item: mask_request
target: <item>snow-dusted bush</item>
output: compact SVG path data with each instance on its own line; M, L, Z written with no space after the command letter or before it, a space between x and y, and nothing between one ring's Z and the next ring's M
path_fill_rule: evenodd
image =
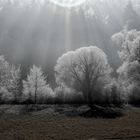
M6 89L7 88L2 87L0 90L0 102L3 103L9 103L13 101L14 99L14 98L13 94Z
M38 101L38 103L47 103L50 102L51 104L54 99L55 95L53 90L49 85L48 83L47 85L41 88L43 89L39 91L39 94L37 99Z
M133 104L138 105L140 104L140 85L137 85L137 83L132 83L134 84L129 85L128 89L129 91L128 101Z
M109 104L115 105L119 105L123 104L125 99L124 95L121 91L120 85L121 86L119 81L117 80L119 79L114 78L110 80L110 83L105 86L104 93L105 93L104 96L104 101Z

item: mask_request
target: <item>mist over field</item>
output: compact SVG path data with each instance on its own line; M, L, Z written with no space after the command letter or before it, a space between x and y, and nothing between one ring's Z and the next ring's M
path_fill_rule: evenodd
M140 140L140 45L140 0L0 0L0 140L110 140L116 139L119 140Z
M114 68L118 68L120 65L120 60L117 54L117 49L110 39L113 34L122 30L132 18L132 23L128 29L139 29L139 18L140 12L139 0L132 0L133 8L133 12L130 8L128 12L126 6L129 0L124 0L121 2L117 0L99 0L89 1L81 6L69 9L54 5L51 1L47 0L41 0L43 1L35 0L7 0L1 1L0 2L0 40L0 52L11 62L15 64L22 64L24 78L27 74L27 72L32 65L33 64L41 65L44 69L47 74L51 82L54 83L54 67L58 58L64 53L71 50L86 46L94 45L104 50L108 57L111 64ZM135 17L133 15L135 11Z

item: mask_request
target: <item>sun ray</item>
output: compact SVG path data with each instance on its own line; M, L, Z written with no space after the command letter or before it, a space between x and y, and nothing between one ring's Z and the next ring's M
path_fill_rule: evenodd
M71 27L71 23L70 18L71 11L69 9L66 13L65 18L65 50L66 52L71 50L71 40L72 42L71 33L71 29L70 31Z
M53 3L57 5L62 7L66 7L70 8L71 7L75 7L83 4L86 0L51 0Z

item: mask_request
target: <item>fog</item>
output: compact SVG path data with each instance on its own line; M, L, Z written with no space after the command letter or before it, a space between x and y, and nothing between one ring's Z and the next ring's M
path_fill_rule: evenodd
M71 50L74 50L81 47L93 45L97 46L103 50L107 55L110 63L112 67L116 69L120 66L121 62L118 56L117 51L118 48L115 45L111 40L111 36L115 33L120 31L126 27L130 29L136 29L140 30L140 0L132 0L133 7L128 7L129 0L121 0L123 1L115 0L88 0L83 4L76 7L67 8L56 5L49 0L1 0L0 3L0 53L4 55L7 60L17 65L21 63L22 77L26 79L27 72L32 65L32 64L41 65L48 76L50 82L54 83L54 67L58 58L64 53Z

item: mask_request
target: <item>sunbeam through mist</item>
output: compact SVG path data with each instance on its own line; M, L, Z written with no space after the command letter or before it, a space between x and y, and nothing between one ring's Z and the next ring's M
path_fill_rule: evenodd
M52 0L53 3L60 6L65 7L75 7L80 5L84 3L86 0L75 0L77 1L73 0Z
M140 54L140 0L0 0L0 140L73 140L122 139L127 140L131 139L136 140L140 139Z

